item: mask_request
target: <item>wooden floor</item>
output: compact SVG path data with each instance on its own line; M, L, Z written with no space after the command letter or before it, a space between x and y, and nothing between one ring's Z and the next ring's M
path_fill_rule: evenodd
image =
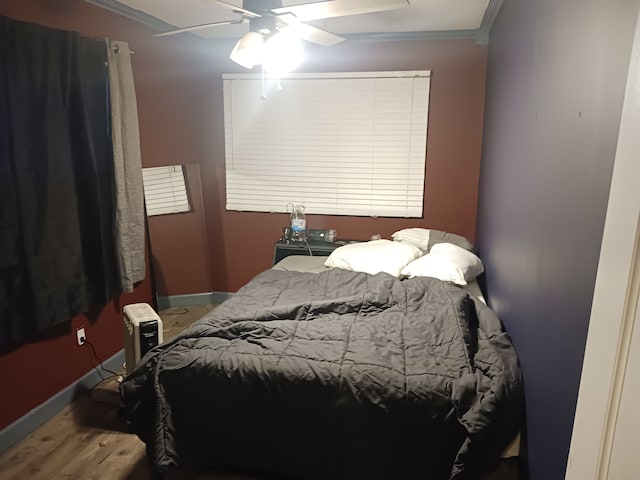
M118 414L120 400L117 381L113 378L97 386L89 395L84 395L11 448L0 455L0 479L35 480L72 479L141 480L153 478L146 457L144 444L135 435L128 432L127 426ZM171 307L160 312L165 340L170 339L216 305L203 306ZM174 471L165 476L166 480L179 479L244 480L250 477L244 477L193 471Z
M120 403L118 384L114 377L97 386L89 395L83 395L66 408L7 451L0 455L0 480L55 480L59 479L106 480L144 480L154 478L146 458L145 447L136 435L128 432L128 427L118 414ZM172 307L161 311L165 341L170 339L215 306ZM167 480L262 480L256 477L180 469L170 471L163 477ZM498 470L483 480L517 480L517 464L512 461L500 465Z

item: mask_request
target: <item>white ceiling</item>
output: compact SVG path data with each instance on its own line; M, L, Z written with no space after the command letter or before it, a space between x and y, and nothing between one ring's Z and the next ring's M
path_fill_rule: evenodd
M338 35L361 34L385 34L430 33L434 36L443 35L451 38L458 33L467 37L477 34L478 40L482 43L482 36L487 36L490 25L495 17L502 1L492 0L409 0L409 5L395 10L333 18L308 22ZM166 30L172 27L185 27L206 23L239 19L238 15L214 2L202 0L86 0L148 24L155 23L156 27ZM238 25L227 25L198 30L192 33L205 38L238 38L248 31L249 27L247 23ZM303 0L283 0L283 7L308 2ZM227 2L242 7L242 0L227 0Z

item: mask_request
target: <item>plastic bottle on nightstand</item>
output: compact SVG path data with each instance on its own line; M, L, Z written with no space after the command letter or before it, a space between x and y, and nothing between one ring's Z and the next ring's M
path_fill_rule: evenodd
M287 211L290 212L291 226L291 241L306 241L306 218L304 212L305 206L301 204L296 204L289 203L287 206Z

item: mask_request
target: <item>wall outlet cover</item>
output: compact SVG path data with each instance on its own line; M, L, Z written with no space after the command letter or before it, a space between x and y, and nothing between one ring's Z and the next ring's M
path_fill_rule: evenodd
M80 346L84 344L86 340L85 330L84 327L81 327L76 330L77 336L77 342Z

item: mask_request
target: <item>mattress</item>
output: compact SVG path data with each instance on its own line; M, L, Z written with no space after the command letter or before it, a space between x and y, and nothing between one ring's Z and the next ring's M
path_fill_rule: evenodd
M316 256L293 255L286 257L271 268L275 270L288 271L293 271L307 273L317 273L328 270L330 268L323 265L328 256ZM474 280L462 288L466 290L472 295L486 304L487 303L483 295L480 287L477 281Z
M330 269L324 266L324 263L328 257L326 256L291 255L284 258L273 266L272 269L286 271L294 271L306 273L317 273L328 270Z

